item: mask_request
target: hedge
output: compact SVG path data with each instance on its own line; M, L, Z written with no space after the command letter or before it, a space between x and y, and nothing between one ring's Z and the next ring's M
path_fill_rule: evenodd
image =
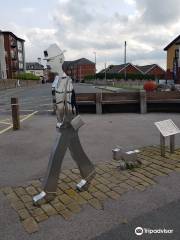
M128 74L126 75L127 79L137 80L135 79L142 80L155 80L155 77L152 75L135 74L134 74ZM124 74L114 73L107 73L106 76L107 79L118 79L116 80L124 79ZM105 73L99 73L97 74L96 75L96 79L105 79ZM85 77L85 80L90 80L94 79L94 75L89 75Z
M31 73L27 73L23 72L24 73L20 73L16 74L15 79L24 80L40 80L40 77L36 76L35 75Z

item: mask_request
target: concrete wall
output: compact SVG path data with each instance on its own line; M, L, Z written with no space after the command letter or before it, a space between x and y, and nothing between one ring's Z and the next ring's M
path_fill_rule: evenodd
M15 79L0 79L0 90L12 88L16 88L17 86L17 80ZM40 83L40 81L38 80L20 80L20 86L23 87L27 87L34 86Z

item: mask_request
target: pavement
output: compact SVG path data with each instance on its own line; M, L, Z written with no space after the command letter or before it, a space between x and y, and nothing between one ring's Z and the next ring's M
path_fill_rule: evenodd
M81 128L79 133L81 142L85 151L91 160L96 166L97 175L88 191L81 193L75 192L75 186L80 177L75 164L68 153L65 157L62 170L58 184L57 198L52 202L35 209L32 203L32 195L41 190L41 182L46 170L51 149L58 133L55 128L56 120L55 116L48 113L29 116L28 112L22 117L21 130L17 131L10 129L3 131L11 125L9 112L5 111L0 117L0 160L1 164L0 173L0 239L5 240L50 240L85 240L105 240L162 239L172 239L179 240L179 229L180 173L180 135L176 136L176 153L171 155L168 152L165 158L160 157L159 146L159 134L153 122L171 118L180 127L179 114L165 113L151 113L143 115L137 114L113 114L101 115L85 114L81 116L86 124ZM140 148L141 152L139 156L142 162L142 166L133 170L128 170L121 172L118 168L118 162L112 161L112 148L118 145L127 150L131 149ZM140 227L149 229L164 228L174 230L172 234L147 234L137 237L134 231L136 227ZM27 96L26 91L20 93ZM12 91L6 93L12 96ZM33 112L37 109L32 108Z
M174 169L169 169L169 165L166 166L166 173L162 171L162 166L158 168L158 161L163 161L156 159L157 169L154 169L154 174L150 171L152 184L147 184L142 181L138 183L141 187L134 186L133 182L140 181L130 173L130 179L126 179L126 183L131 188L126 192L116 192L125 189L120 184L125 183L125 179L122 179L122 173L118 178L117 173L111 175L116 176L112 182L120 178L122 182L116 182L120 188L115 191L111 189L103 192L101 187L100 192L106 195L103 205L99 204L96 191L92 190L93 201L87 200L89 195L83 197L88 204L78 206L77 202L73 203L72 211L63 213L56 213L46 205L45 210L42 210L45 215L45 219L38 224L37 217L32 219L33 215L31 211L27 213L32 217L22 224L21 222L27 220L19 216L28 216L26 211L17 212L13 208L12 196L18 201L25 203L29 202L33 184L40 184L36 181L43 178L48 162L50 151L57 134L55 127L56 120L55 116L49 114L45 115L40 115L36 114L22 122L20 131L14 131L11 129L4 133L0 134L0 148L1 152L0 159L1 163L0 174L0 239L44 239L69 239L115 239L120 231L119 239L135 239L134 228L138 226L147 227L162 227L166 226L175 230L170 239L179 239L178 229L178 202L180 198L180 182L179 165L174 165ZM122 146L126 149L140 148L159 144L159 134L153 123L160 120L171 118L180 127L179 114L151 114L146 115L132 114L84 115L82 117L86 124L82 128L79 133L82 144L87 154L91 160L97 167L112 163L112 148L118 145ZM67 153L64 160L63 167L63 173L67 174L65 182L73 190L76 180L69 181L69 172L76 168L75 164ZM20 193L23 188L26 193L22 199L16 192L8 198L7 193L8 189L14 191L20 188ZM67 194L65 184L60 186L58 201L63 205L61 194ZM149 159L155 159L155 155L152 148L151 151L147 151L145 162L153 163ZM171 214L171 222L165 212L171 210L172 206L176 208L174 215ZM103 187L108 187L109 175L104 175ZM180 147L180 139L177 134L176 141L176 145ZM157 218L155 212L159 209L161 217ZM173 159L179 162L179 152ZM158 220L151 226L154 217ZM144 226L139 219L145 219ZM156 239L154 234L148 239ZM95 180L100 184L99 180L101 176ZM33 233L28 234L35 229L38 230ZM29 203L24 210L28 210ZM49 215L45 211L52 211ZM24 227L31 226L29 230ZM60 184L65 180L60 179ZM162 235L163 239L169 239ZM34 226L30 224L35 221ZM140 238L145 239L146 235ZM36 190L40 190L40 185ZM30 189L30 194L26 191ZM170 157L168 161L173 160ZM103 172L106 174L110 172ZM57 201L55 205L57 208Z
M24 121L21 125L21 131L16 131L10 130L0 135L0 143L1 154L0 159L1 163L0 174L0 186L9 185L15 185L22 182L30 180L39 176L43 176L48 163L50 152L58 134L55 129L56 121L56 117L50 114L40 115L37 113L30 118ZM85 114L81 116L85 124L79 131L80 140L89 158L95 163L110 161L112 158L112 149L118 145L123 147L124 149L129 150L146 146L159 144L159 134L153 122L171 118L180 127L180 121L179 114L152 114L143 115L137 114L113 114L101 115ZM76 166L72 160L68 151L64 159L63 168L71 168ZM177 135L176 140L176 145L180 147L180 135ZM8 126L4 125L4 129Z

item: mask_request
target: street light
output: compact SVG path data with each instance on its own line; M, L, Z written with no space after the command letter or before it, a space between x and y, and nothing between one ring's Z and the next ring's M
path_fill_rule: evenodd
M127 80L127 76L126 65L126 53L127 55L126 50L127 44L125 40L124 49L124 59L125 69L124 74L125 82Z
M106 68L107 62L105 60L105 82L107 88L107 79Z
M93 52L95 56L95 77L94 75L95 82L95 86L96 84L96 52Z

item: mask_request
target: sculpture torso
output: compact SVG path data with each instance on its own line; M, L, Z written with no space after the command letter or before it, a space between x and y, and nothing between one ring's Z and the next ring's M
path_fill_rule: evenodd
M59 127L64 127L70 123L72 119L74 114L73 115L72 95L73 87L72 83L72 79L66 75L63 71L62 66L64 62L64 55L60 48L55 44L52 44L45 52L47 62L50 67L52 72L56 73L57 75L55 78L54 84L56 95L56 111L58 123Z
M73 117L72 100L72 95L73 87L71 78L68 77L68 76L64 76L66 77L59 78L58 83L56 89L56 102L57 110L56 112L58 121L63 127L66 124L70 123Z

